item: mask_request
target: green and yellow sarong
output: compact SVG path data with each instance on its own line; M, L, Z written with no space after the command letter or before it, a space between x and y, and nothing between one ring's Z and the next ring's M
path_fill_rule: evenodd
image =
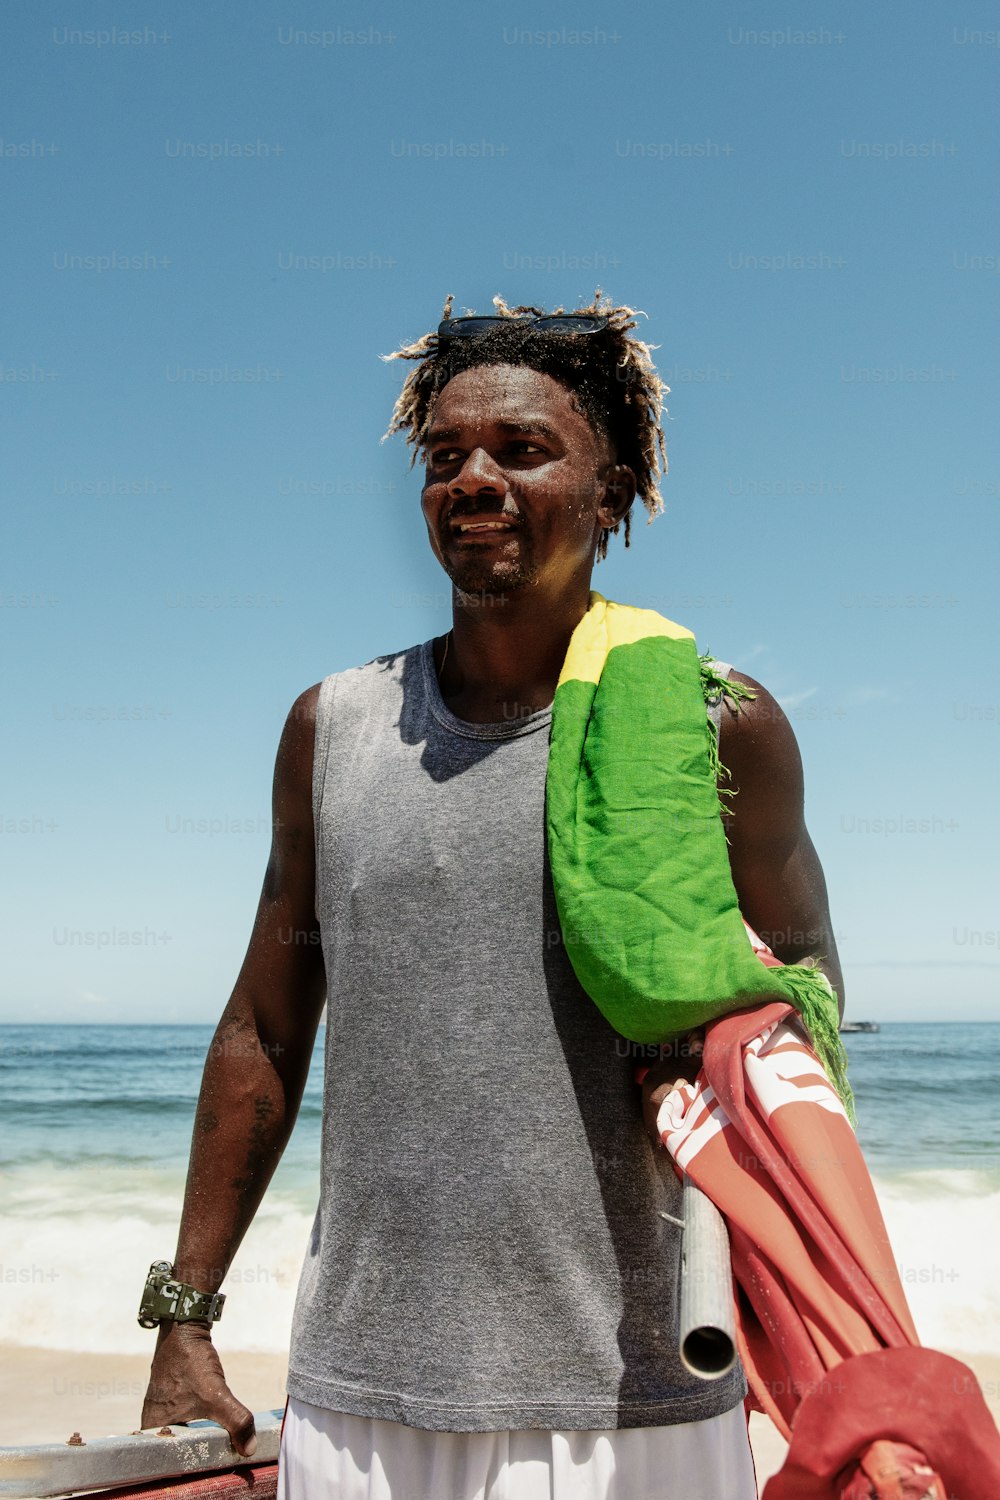
M765 967L750 949L733 882L720 810L716 734L706 712L706 697L722 691L734 699L748 694L712 672L707 659L700 659L692 633L651 610L617 604L592 591L589 608L573 634L555 694L546 785L546 819L549 859L565 947L581 984L616 1030L637 1043L658 1043L743 1007L784 999L800 1011L824 1066L850 1109L836 998L821 971L803 966Z

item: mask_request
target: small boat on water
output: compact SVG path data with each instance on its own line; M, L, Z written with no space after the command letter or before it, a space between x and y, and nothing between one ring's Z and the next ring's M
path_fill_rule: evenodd
M839 1030L840 1034L875 1033L880 1032L880 1024L872 1021L848 1021L840 1023Z

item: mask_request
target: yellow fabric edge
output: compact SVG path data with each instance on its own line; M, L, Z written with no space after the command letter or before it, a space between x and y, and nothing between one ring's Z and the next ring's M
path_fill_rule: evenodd
M588 610L573 633L556 690L566 681L580 681L598 684L609 651L617 646L631 644L652 637L667 637L673 639L694 639L693 633L653 610L620 604L608 600L598 592L590 591Z

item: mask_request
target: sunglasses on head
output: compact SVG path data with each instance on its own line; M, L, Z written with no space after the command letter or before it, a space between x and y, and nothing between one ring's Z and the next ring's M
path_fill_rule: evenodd
M582 314L547 315L469 316L444 320L438 325L437 335L439 339L462 337L474 337L495 327L515 323L532 328L542 333L587 334L599 332L608 326L608 317Z

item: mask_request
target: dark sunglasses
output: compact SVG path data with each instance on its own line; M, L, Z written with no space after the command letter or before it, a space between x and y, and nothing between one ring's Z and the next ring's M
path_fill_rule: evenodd
M580 314L559 315L469 316L445 320L438 325L437 335L439 339L476 336L492 328L514 322L533 328L542 333L587 334L599 332L608 326L608 317Z

